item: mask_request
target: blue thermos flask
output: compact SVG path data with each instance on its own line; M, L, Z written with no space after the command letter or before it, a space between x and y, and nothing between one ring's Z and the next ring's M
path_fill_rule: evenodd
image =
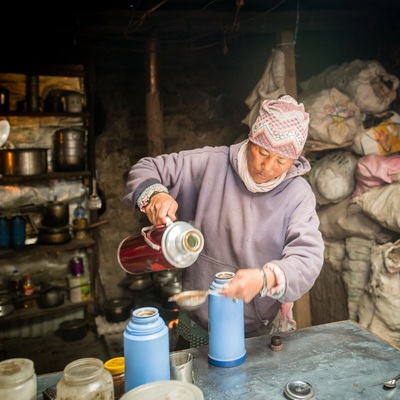
M151 307L142 307L133 311L131 320L127 325L123 335L125 371L125 392L143 384L155 381L166 380L170 380L169 351L169 331L157 308Z
M11 237L10 232L11 232L9 219L6 217L0 217L0 249L9 249L10 247L11 241Z
M208 311L209 350L208 355L208 362L212 365L219 367L233 367L242 364L245 360L246 356L244 326L244 305L242 300L232 300L218 293L220 289L236 275L232 272L220 272L215 274L215 278L210 288Z
M26 222L23 216L21 215L15 215L12 219L11 225L12 237L11 239L12 245L15 249L20 249L24 247L26 238Z

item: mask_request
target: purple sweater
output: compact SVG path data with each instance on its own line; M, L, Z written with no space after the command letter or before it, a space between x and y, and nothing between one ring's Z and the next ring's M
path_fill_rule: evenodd
M204 248L197 261L183 271L183 290L207 290L218 271L235 271L240 268L258 268L271 261L280 266L285 273L287 286L284 295L278 300L267 297L256 296L249 304L245 304L245 330L247 337L261 333L269 321L273 321L279 310L280 304L295 301L310 290L319 274L323 264L324 243L320 232L315 198L309 183L301 176L310 171L310 164L303 156L296 160L281 184L269 192L255 193L248 191L237 172L237 154L242 142L231 146L208 147L142 159L130 169L124 203L132 207L137 207L136 201L144 189L155 183L162 183L179 204L178 215L180 220L189 222L203 233L205 241ZM196 322L207 330L208 308L207 302L200 309L186 313Z

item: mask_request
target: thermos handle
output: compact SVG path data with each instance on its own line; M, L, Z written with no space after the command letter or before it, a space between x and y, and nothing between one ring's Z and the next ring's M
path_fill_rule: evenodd
M147 232L150 231L156 227L154 226L150 226L142 228L141 232L143 237L144 237L145 242L153 249L157 251L161 250L161 246L151 241L149 237L147 236ZM168 226L172 224L173 222L167 215L166 220L166 226Z

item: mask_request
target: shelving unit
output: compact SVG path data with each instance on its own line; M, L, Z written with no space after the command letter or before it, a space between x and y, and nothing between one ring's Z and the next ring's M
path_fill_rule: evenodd
M43 111L41 107L37 112L9 110L0 112L0 119L8 119L12 130L14 122L28 118L41 129L41 122L47 118L59 119L64 121L60 128L64 128L69 118L75 122L70 124L76 126L77 119L86 132L85 151L86 158L85 163L87 169L80 171L55 172L53 168L49 168L49 172L40 175L18 176L6 176L0 175L0 185L4 186L11 185L20 185L27 186L31 184L50 185L56 185L59 180L81 182L87 189L87 193L90 193L91 181L95 176L95 154L93 112L93 74L91 69L78 64L58 65L36 64L25 67L2 64L0 68L0 74L5 75L21 74L26 76L35 75L41 79L42 77L59 78L61 86L66 78L73 78L74 83L78 78L84 101L82 112L57 111L53 112ZM64 303L58 307L44 308L38 307L36 303L28 308L15 308L13 312L6 316L0 317L0 327L37 319L50 317L59 318L61 314L77 309L83 309L85 313L93 313L96 308L96 299L95 284L97 272L97 232L90 230L89 237L82 239L73 239L67 243L43 244L38 243L27 245L20 249L12 249L0 250L0 260L15 260L23 258L47 256L73 253L77 251L84 251L87 256L89 267L89 280L91 287L91 299L77 303L69 302L68 295L64 295ZM90 224L98 221L97 213L87 209ZM7 86L8 81L3 85L0 81L0 86Z

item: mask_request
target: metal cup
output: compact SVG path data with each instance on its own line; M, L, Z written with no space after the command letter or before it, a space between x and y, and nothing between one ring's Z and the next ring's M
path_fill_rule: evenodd
M170 353L170 380L177 380L189 383L195 383L194 377L193 364L193 357L191 353L184 351L179 351Z

